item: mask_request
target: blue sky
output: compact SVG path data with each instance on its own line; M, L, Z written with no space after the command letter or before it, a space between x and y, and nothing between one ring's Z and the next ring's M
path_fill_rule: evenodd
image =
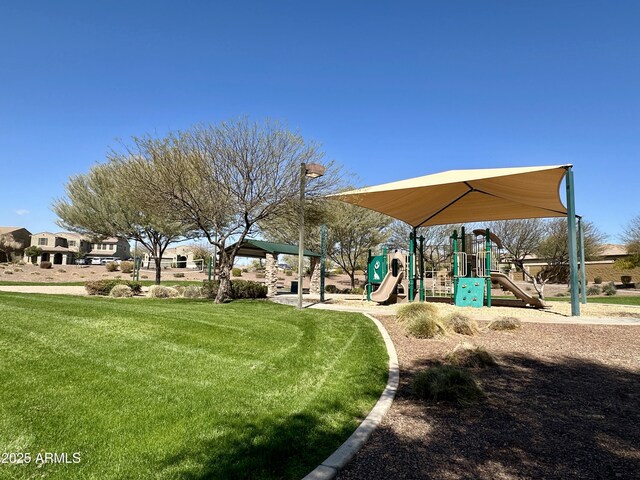
M146 133L158 133L245 115L257 120L269 117L282 120L308 138L321 142L328 158L334 159L358 174L364 186L452 169L573 163L575 167L577 210L615 240L627 220L640 213L638 163L640 140L640 1L608 1L304 2L296 1L180 2L146 1L74 2L62 1L4 2L0 8L0 163L3 179L0 189L0 225L25 225L30 231L59 230L49 206L54 198L62 196L68 176L85 172L121 139Z

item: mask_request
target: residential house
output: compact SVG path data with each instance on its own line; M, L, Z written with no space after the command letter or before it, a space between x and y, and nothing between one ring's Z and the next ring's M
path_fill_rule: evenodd
M80 234L68 232L53 233L49 232L42 232L31 236L30 246L38 246L42 251L40 256L29 258L25 257L25 262L39 263L43 261L48 261L54 264L72 264L77 257L98 258L113 257L123 259L130 258L130 247L126 240L113 237L104 239L100 241L92 240Z
M190 246L178 246L174 248L167 248L163 254L161 261L162 265L166 267L173 268L202 269L204 268L202 261L197 261L194 259L194 255ZM154 256L146 252L143 261L143 265L148 268L154 268Z
M128 241L124 238L112 237L102 239L98 240L97 239L91 240L90 249L87 254L87 257L94 258L109 258L114 257L123 260L132 258L131 248Z
M31 234L26 228L20 227L0 227L0 237L4 240L0 242L0 262L10 262L22 258L24 250L29 246Z

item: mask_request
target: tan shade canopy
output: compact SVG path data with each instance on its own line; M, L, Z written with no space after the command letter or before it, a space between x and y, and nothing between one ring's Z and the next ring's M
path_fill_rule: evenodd
M405 222L414 227L468 222L566 216L567 212L559 193L561 182L570 165L484 169L455 170L334 194L331 198L374 210Z

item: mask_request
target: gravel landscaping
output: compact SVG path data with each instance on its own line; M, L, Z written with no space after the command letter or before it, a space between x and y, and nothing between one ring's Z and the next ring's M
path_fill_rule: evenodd
M591 479L640 478L640 327L635 325L624 326L535 323L525 323L520 330L509 332L487 331L485 322L480 335L473 337L454 335L432 340L420 340L407 337L403 327L392 317L379 317L391 335L398 352L401 371L401 382L396 399L379 428L350 464L338 475L338 479L454 479L471 478L494 479ZM478 379L488 399L480 404L464 408L443 404L430 404L413 398L410 388L412 377L418 372L441 361L462 340L482 346L495 355L499 363L497 368L471 370Z

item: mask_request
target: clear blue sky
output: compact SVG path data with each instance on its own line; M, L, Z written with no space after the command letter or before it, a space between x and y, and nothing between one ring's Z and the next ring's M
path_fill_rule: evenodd
M639 154L640 150L640 1L463 1L347 2L253 1L223 2L191 1L143 1L76 2L62 1L2 2L0 16L0 225L21 225L32 231L59 230L50 207L52 199L63 195L66 179L103 160L109 147L130 136L184 128L198 122L213 122L243 115L259 120L268 117L282 120L308 138L321 142L327 155L358 174L364 186L452 169L573 163L575 167L578 211L615 240L625 222L640 212Z

